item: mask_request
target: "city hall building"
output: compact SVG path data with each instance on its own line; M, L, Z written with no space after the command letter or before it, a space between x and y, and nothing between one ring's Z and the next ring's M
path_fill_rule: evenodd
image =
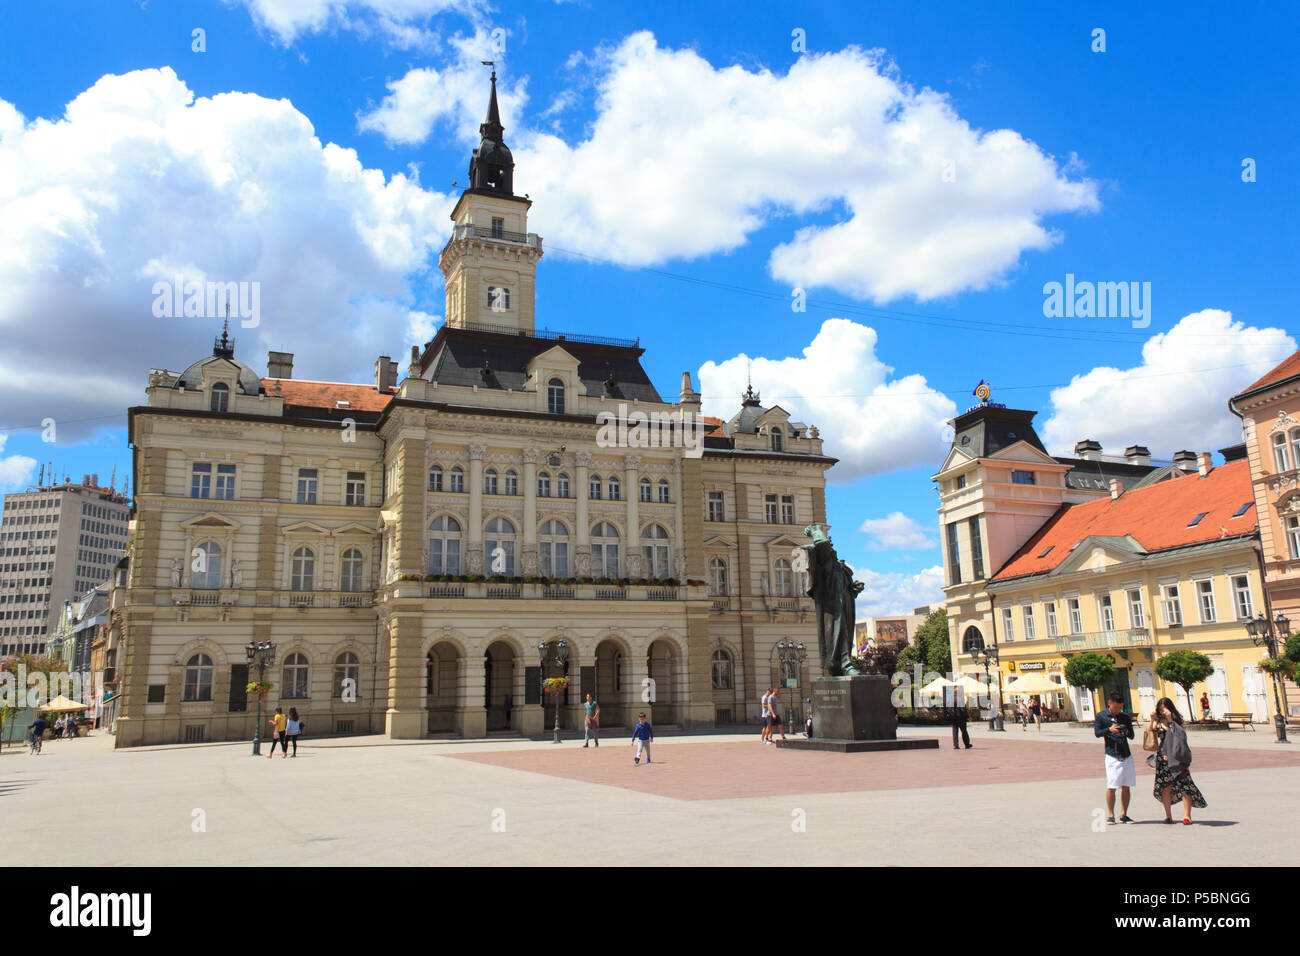
M676 398L662 396L641 366L642 349L632 340L538 331L535 279L543 241L528 230L529 200L513 192L513 160L502 136L494 80L489 111L439 264L446 283L446 320L432 341L412 348L404 377L387 355L377 358L373 382L346 384L295 379L292 353L270 352L265 376L243 362L227 334L183 372L150 371L146 404L128 411L136 491L123 636L117 746L250 738L256 706L246 687L261 676L244 651L251 641L276 645L265 706L297 707L312 735L382 732L396 738L511 730L538 734L555 719L554 698L541 696L542 678L569 677L558 707L561 726L577 728L583 695L597 696L605 725L630 724L643 709L658 723L695 727L755 719L764 690L785 679L775 647L783 639L808 644L800 682L818 675L815 617L791 558L808 522L825 522L825 456L817 431L747 391L730 422L700 418L700 397L685 372Z

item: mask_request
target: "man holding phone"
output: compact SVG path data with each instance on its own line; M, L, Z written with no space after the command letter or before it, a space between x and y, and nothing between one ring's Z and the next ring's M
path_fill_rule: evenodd
M1128 741L1134 739L1134 729L1131 715L1123 711L1123 698L1117 691L1109 694L1107 710L1096 716L1094 723L1095 737L1104 738L1107 785L1106 799L1108 812L1107 823L1114 824L1116 789L1121 791L1121 811L1120 822L1129 823L1133 822L1127 813L1130 800L1130 788L1137 783L1134 762Z

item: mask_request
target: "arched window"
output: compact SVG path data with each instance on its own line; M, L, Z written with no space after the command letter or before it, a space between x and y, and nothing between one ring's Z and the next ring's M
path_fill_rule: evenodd
M196 547L197 554L191 553L192 586L197 589L216 589L221 588L222 550L215 542L203 542Z
M550 497L551 491L551 478L549 472L543 471L538 474L538 482L537 493L538 497Z
M309 697L308 668L307 658L303 654L295 652L285 658L283 669L283 681L281 699L303 699Z
M430 468L429 474L428 491L441 492L443 489L443 470L440 465L435 465Z
M589 489L589 497L594 500L599 500L602 496L603 483L601 477L596 474L590 476Z
M512 523L504 518L493 518L486 522L484 540L484 555L489 575L512 577L515 573L514 553L515 549L515 529Z
M962 645L964 653L968 654L974 651L984 649L985 643L981 633L978 628L974 626L969 626L964 633Z
M489 286L487 290L487 302L488 308L495 312L502 312L507 311L510 307L510 293L507 288L494 286Z
M332 695L334 699L350 703L358 701L360 697L359 688L360 666L358 656L351 652L344 652L337 657L334 664L333 690Z
M566 577L569 573L569 551L568 532L564 525L557 520L547 520L540 525L539 544L540 572L543 577Z
M497 494L498 484L498 476L496 470L489 467L484 474L484 486L483 490L485 494L493 495Z
M563 381L558 378L552 378L548 383L547 391L548 405L548 412L557 415L565 413L565 389Z
M653 524L646 527L640 534L647 576L654 578L667 578L671 576L669 534L661 525Z
M291 591L310 591L314 589L315 554L311 548L304 546L293 551L291 566Z
M513 470L507 470L504 477L504 494L509 495L518 495L518 482L517 473Z
M608 481L609 500L616 501L621 499L621 485L617 476L611 476Z
M1291 467L1289 450L1284 433L1278 432L1273 437L1273 441L1276 469L1278 473L1289 471Z
M560 498L570 498L570 489L569 476L565 473L560 473L556 479L556 496Z
M461 527L455 519L448 516L441 516L434 519L430 525L429 556L429 574L460 574Z
M592 530L592 561L593 573L599 576L610 577L618 577L620 565L619 558L619 533L613 525L607 522L599 522Z
M783 451L783 443L784 435L781 427L773 427L771 431L771 447L773 451L779 452Z
M665 479L660 479L658 483L658 501L661 503L668 503L671 501L670 492L670 487L669 482Z
M190 657L186 664L183 689L183 701L212 701L213 672L213 663L211 658L205 654L199 653Z
M726 561L719 557L713 557L709 563L709 578L710 594L714 596L726 596L728 592L728 571Z
M364 560L361 550L354 548L349 548L343 552L341 562L340 589L344 591L360 591L364 589Z
M777 593L778 597L794 597L793 575L790 561L784 558L778 558L775 567Z
M464 493L464 473L462 468L454 465L450 472L449 489L452 493Z
M652 499L652 486L651 482L648 478L642 477L639 482L639 487L640 501L650 503Z
M229 387L224 383L217 383L212 386L210 396L210 411L226 413L229 409Z
M711 681L713 690L732 690L732 657L726 650L718 649L713 652L712 656Z

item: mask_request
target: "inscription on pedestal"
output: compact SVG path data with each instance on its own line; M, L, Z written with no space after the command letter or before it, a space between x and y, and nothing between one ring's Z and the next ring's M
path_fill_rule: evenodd
M855 676L818 678L813 681L811 694L814 713L814 733L817 738L855 741L895 739L897 734L897 716L890 699L892 687L888 677L880 675L859 675Z

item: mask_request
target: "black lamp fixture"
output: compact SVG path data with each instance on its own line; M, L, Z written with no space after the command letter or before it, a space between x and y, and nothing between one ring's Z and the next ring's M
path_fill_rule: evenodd
M1290 622L1280 610L1271 622L1266 615L1261 612L1257 617L1242 622L1253 644L1264 649L1270 659L1277 660L1279 653L1279 646L1285 643L1291 632ZM1276 743L1289 743L1286 731L1286 721L1280 705L1279 676L1277 670L1270 670L1274 695L1274 718Z
M262 642L249 642L245 648L247 662L251 668L255 663L258 668L258 682L262 684L266 668L274 665L276 653L276 647L272 642ZM253 756L260 756L260 733L262 714L263 693L257 693L257 715L254 729L253 746Z

